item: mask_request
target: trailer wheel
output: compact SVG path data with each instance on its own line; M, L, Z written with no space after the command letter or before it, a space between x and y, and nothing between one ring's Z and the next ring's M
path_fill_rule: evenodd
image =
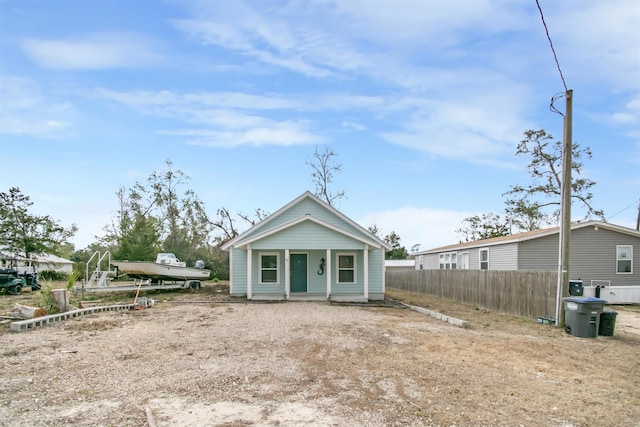
M201 288L201 283L198 281L191 281L190 284L191 289L192 289L196 290Z
M20 295L22 290L22 286L20 285L16 285L11 288L10 289L10 293L14 295Z

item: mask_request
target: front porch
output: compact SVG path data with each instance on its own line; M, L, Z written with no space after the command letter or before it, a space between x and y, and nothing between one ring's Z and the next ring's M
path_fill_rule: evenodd
M268 293L270 294L253 294L251 300L256 301L324 301L341 302L364 303L368 302L368 298L366 298L361 294L346 294L332 295L328 297L324 294L314 293L301 293L291 292L288 297L284 294Z

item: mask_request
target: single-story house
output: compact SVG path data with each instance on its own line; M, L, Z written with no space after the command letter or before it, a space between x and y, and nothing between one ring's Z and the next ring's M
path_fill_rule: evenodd
M396 271L415 270L415 259L408 259L406 260L385 260L385 267L386 271Z
M385 252L392 249L388 244L311 193L307 191L248 230L224 244L221 249L229 251L230 275L230 295L235 296L245 296L251 300L328 299L338 301L363 301L384 299L385 287Z
M73 270L73 261L68 260L51 254L44 253L32 254L29 259L25 258L23 254L16 254L3 249L0 253L0 263L3 266L8 266L10 265L15 268L20 272L25 272L32 273L35 269L35 272L49 271L53 271L65 274L70 274Z
M571 225L569 270L570 280L582 280L586 296L598 295L610 303L640 303L640 256L634 256L634 248L640 248L640 232L629 228L599 221L578 222ZM470 269L489 270L558 271L559 259L559 227L555 227L476 241L449 245L415 253L416 269Z

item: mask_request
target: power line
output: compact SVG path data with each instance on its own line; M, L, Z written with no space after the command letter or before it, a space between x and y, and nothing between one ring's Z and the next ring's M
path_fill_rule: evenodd
M565 91L568 91L568 89L562 72L560 66L553 44L551 40L541 7L538 0L536 2L542 21L553 55L558 70L564 87Z

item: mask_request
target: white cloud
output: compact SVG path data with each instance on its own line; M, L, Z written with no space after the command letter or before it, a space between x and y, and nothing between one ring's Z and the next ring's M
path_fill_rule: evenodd
M80 38L63 40L41 39L28 39L23 41L22 46L25 52L33 61L46 68L64 70L93 70L119 68L126 68L156 65L163 57L156 52L151 41L137 34L131 33L99 33Z
M568 84L572 86L574 81L588 79L593 83L610 82L623 89L637 90L640 71L640 57L639 53L640 43L640 6L636 0L620 0L612 1L584 0L577 9L569 2L560 2L552 3L549 12L555 14L552 28L561 66L566 67Z
M402 245L409 251L413 245L420 244L420 249L425 250L458 242L458 237L454 231L461 227L464 219L473 215L471 212L455 211L430 208L421 208L406 206L398 209L369 213L356 221L365 228L375 224L380 229L382 237L394 230L400 236Z
M71 103L50 98L37 83L29 79L3 74L0 78L0 100L2 98L0 120L0 134L25 135L49 138L55 138L69 135L76 113L75 108Z
M305 123L292 121L274 122L265 121L264 126L243 128L239 126L233 126L234 129L221 131L208 129L168 130L158 131L162 134L187 137L187 142L192 145L198 145L214 147L225 147L230 148L243 145L260 146L269 145L284 146L318 144L322 142L323 138L307 130Z
M344 128L350 129L358 131L363 131L367 129L367 127L366 126L362 124L349 121L342 121L341 126Z

